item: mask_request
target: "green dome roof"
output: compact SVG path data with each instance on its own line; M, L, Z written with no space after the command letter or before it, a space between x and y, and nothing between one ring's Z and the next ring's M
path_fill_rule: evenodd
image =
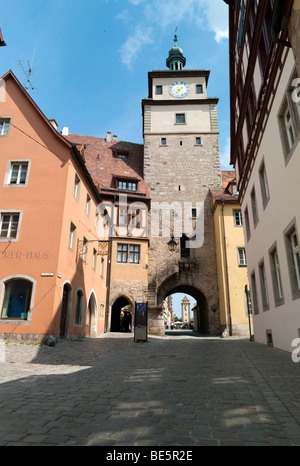
M176 45L175 44L172 48L171 50L170 48L169 55L170 56L175 54L179 54L183 55L183 50L179 47Z

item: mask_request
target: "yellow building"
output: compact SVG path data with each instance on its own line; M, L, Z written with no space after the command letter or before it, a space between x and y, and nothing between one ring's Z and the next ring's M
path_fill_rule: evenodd
M245 289L245 285L249 290L243 228L243 222L241 210L236 189L235 175L234 171L222 171L223 188L210 190L213 197L213 206L215 231L218 277L219 294L220 316L221 324L224 329L223 335L250 335L248 309Z

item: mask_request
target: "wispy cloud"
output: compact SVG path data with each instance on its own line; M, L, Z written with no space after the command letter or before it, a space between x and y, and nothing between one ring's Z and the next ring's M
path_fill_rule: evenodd
M226 4L219 0L185 0L182 2L174 2L174 0L128 0L129 4L134 7L139 7L139 21L134 30L123 45L121 49L121 62L131 68L144 46L154 41L150 38L150 33L158 29L166 29L172 25L174 26L174 22L176 19L176 25L180 25L183 20L194 24L200 28L211 31L215 34L215 40L219 43L224 39L228 38L228 8ZM128 24L130 16L126 9L117 16Z
M218 0L202 0L201 4L203 7L203 12L206 18L207 22L206 28L215 33L215 40L219 43L223 39L228 38L228 7L225 3Z
M137 58L141 50L143 49L144 45L153 43L153 38L151 37L152 33L152 27L143 28L139 25L137 25L132 35L129 36L127 40L122 46L120 50L121 58L122 63L126 65L130 70L133 64Z
M129 4L130 3L135 6L140 4L146 1L144 0L129 0Z

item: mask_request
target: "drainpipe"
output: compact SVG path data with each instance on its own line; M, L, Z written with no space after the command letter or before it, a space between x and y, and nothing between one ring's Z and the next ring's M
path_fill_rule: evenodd
M109 311L110 293L111 273L111 268L112 248L112 238L111 233L109 236L108 253L107 271L106 284L107 291L106 300L105 325L104 332L105 333L107 333L108 329L108 321Z
M232 327L231 310L230 299L229 286L228 267L227 253L226 246L226 235L225 230L224 211L224 202L222 202L222 215L223 231L224 251L226 270L226 279L227 293L228 307L228 311L229 331L229 335L232 336Z

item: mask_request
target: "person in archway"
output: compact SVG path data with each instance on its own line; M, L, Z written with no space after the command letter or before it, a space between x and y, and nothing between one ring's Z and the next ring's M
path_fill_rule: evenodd
M124 312L124 316L122 320L122 324L123 330L126 332L130 332L131 316L129 312Z

